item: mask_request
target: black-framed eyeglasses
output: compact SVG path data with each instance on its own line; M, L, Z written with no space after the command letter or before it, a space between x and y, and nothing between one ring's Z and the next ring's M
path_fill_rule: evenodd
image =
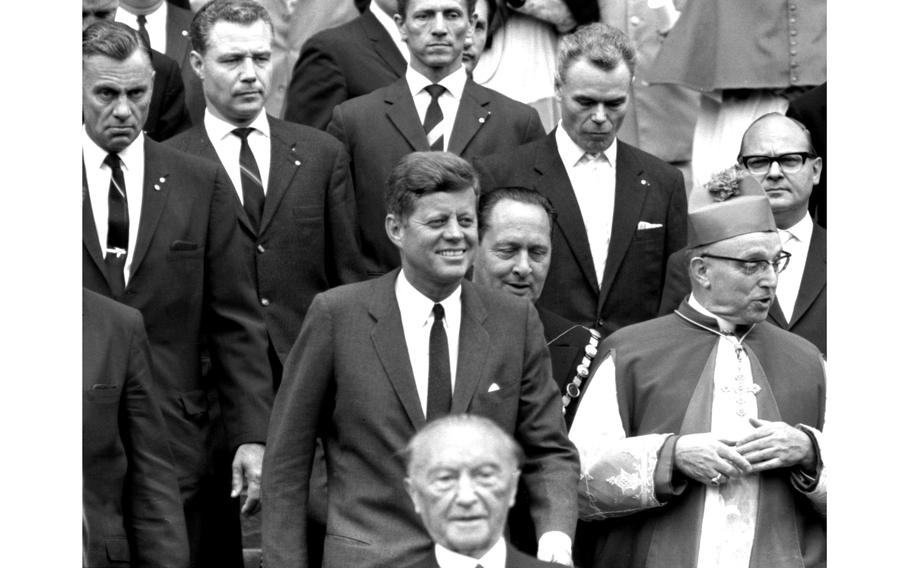
M698 256L705 258L710 258L735 262L746 275L752 275L765 272L770 267L777 274L785 270L790 260L791 254L783 250L779 256L771 260L757 259L744 259L704 253Z
M764 175L768 173L773 163L777 163L782 172L790 174L797 173L803 166L807 159L813 159L817 157L816 154L809 152L792 152L775 156L753 155L740 157L740 162L748 169L750 173L757 175Z

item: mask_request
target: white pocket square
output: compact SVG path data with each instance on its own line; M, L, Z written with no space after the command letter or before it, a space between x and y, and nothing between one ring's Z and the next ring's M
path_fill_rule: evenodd
M637 230L646 230L655 229L663 227L663 224L657 223L651 223L644 221L639 221L637 228Z
M492 383L488 389L487 393L491 392L495 392L499 390L500 390L500 388L498 384L494 383Z

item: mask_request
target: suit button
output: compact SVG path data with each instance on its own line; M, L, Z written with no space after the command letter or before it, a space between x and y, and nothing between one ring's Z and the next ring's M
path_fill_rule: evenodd
M270 305L270 301L266 298L261 298L260 301L261 305L264 306L268 306Z
M257 244L257 245L256 249L258 253L262 253L266 252L266 249L261 245L263 244Z

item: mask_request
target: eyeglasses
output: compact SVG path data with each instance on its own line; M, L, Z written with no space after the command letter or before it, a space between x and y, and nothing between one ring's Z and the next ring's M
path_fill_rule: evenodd
M783 250L779 256L771 260L757 259L753 260L736 258L710 254L706 253L699 255L703 258L710 258L729 261L737 263L742 272L748 275L754 275L760 272L764 273L770 266L776 274L785 270L790 260L791 254Z
M814 153L808 152L794 152L778 155L780 156L765 156L761 155L741 156L740 161L752 174L759 175L766 175L770 170L772 163L777 163L782 172L790 174L797 173L803 166L807 159L813 159L817 157Z

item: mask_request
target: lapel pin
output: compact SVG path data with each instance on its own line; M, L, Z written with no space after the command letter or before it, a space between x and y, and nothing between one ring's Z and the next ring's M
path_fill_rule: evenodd
M164 177L160 177L159 179L159 183L163 183L165 182L165 178Z
M302 163L298 160L295 160L294 162L295 166L300 166L301 164Z
M153 186L155 191L160 191L160 185L156 184Z
M181 30L181 34L183 37L187 37L189 35L187 30Z

